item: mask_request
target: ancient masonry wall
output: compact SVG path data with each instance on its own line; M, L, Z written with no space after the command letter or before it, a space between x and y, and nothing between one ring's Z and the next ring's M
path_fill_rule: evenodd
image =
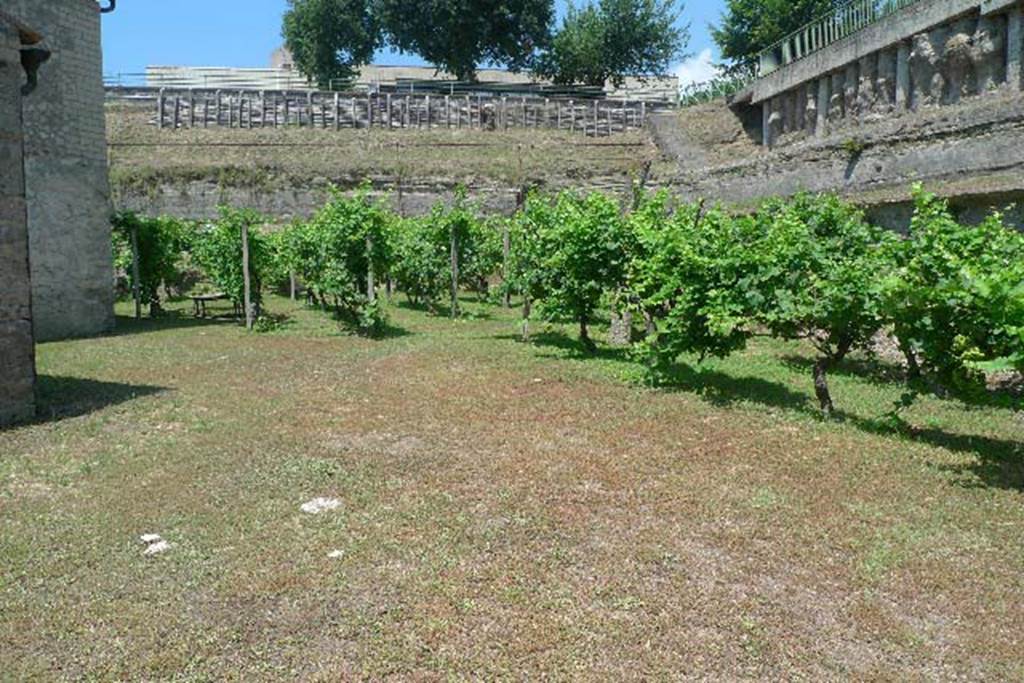
M110 245L110 206L106 151L99 8L95 0L0 0L0 6L44 35L44 45L53 55L40 69L38 89L25 102L24 114L26 143L25 158L29 224L34 324L37 341L100 333L113 327L112 255Z
M27 224L22 156L23 141L20 87L23 79L19 48L21 43L19 32L0 17L0 426L31 417L34 412L34 351L29 277Z
M813 136L818 137L850 131L856 126L930 108L955 105L968 98L1001 92L1021 92L1022 82L1024 14L1019 0L924 0L802 60L788 65L754 84L751 102L762 106L764 144L774 146Z

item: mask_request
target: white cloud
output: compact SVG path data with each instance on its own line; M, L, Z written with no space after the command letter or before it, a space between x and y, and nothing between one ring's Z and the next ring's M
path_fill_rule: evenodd
M714 78L718 71L712 62L712 52L710 48L706 48L697 55L689 58L683 62L676 68L675 73L679 80L680 88L696 83L704 83Z

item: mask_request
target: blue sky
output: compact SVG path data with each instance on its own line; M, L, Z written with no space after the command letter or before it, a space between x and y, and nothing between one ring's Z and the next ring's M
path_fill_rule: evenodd
M281 43L280 30L281 16L287 5L286 0L120 0L116 12L103 17L105 73L141 73L148 64L175 65L260 67L268 64L270 52ZM706 80L709 61L716 56L707 28L708 22L717 21L722 11L723 0L699 0L686 3L683 20L691 24L692 36L690 50L695 55L678 69L684 80ZM390 64L417 64L422 62L417 56L381 53L375 61ZM565 0L556 0L560 10L564 9Z

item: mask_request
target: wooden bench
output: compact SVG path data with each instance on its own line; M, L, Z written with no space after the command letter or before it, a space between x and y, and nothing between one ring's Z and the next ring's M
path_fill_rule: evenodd
M194 307L194 313L196 317L203 318L207 317L206 304L210 302L228 300L232 298L224 293L210 293L212 294L195 295L191 296ZM238 315L238 307L235 303L233 307L235 315Z

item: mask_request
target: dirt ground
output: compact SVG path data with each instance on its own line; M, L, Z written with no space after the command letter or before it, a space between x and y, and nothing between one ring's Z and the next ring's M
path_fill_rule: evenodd
M347 336L325 315L273 298L268 307L288 320L278 331L250 335L229 320L196 321L184 316L138 323L122 318L114 336L40 346L42 419L0 435L0 671L10 679L355 680L526 679L626 680L735 679L1024 679L1024 417L1005 397L974 405L926 398L908 416L912 434L889 432L878 418L902 391L892 366L854 358L832 380L843 421L823 423L814 413L807 348L759 340L741 355L696 369L681 365L677 383L659 390L644 388L628 355L605 346L588 358L560 326L541 331L531 345L515 340L515 313L466 301L469 316L455 322L396 304L385 340ZM299 507L319 496L342 504L313 516ZM171 548L147 557L140 535L153 533Z

